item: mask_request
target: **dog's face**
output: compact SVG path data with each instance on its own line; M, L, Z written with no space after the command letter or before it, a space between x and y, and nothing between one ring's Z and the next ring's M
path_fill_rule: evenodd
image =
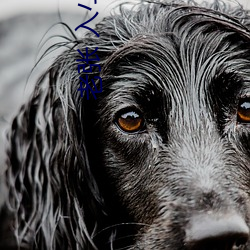
M98 115L96 131L101 131L98 135L98 141L101 145L102 164L110 179L106 182L112 182L122 204L138 225L138 229L135 234L135 241L129 249L241 249L248 239L250 203L249 190L250 173L249 169L250 143L250 39L241 27L237 32L235 27L231 29L225 20L215 20L220 16L209 14L199 14L199 10L194 10L193 14L177 11L167 17L173 22L163 25L161 32L157 32L158 28L155 22L155 32L149 29L149 33L135 35L125 45L120 47L107 61L103 69L104 92L98 100ZM162 25L167 18L161 13L157 21Z
M39 82L31 100L24 105L14 121L9 136L10 144L7 163L9 167L6 175L9 194L8 207L12 217L5 219L5 213L0 217L4 220L2 228L9 227L4 233L0 233L0 247L12 249L34 249L75 249L94 250L98 249L183 250L234 250L239 249L250 250L249 236L250 216L250 64L250 17L241 9L230 9L216 1L211 5L213 10L179 4L147 3L143 2L127 13L122 7L119 13L105 19L96 28L101 37L97 38L92 34L87 34L85 38L74 41L74 46L61 55ZM79 95L79 74L77 70L78 48L82 51L86 48L95 51L97 46L101 72L92 65L93 70L88 76L97 76L102 78L103 92L89 100ZM229 16L237 15L238 19Z

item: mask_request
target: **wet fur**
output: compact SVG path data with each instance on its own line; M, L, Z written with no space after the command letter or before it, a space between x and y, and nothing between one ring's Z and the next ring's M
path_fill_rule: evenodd
M2 246L18 245L22 249L143 249L148 250L185 249L185 229L192 215L204 211L218 211L222 213L233 210L239 212L250 226L249 187L250 126L236 123L236 114L239 98L250 92L250 38L248 13L240 7L232 7L219 1L199 7L190 0L188 4L180 1L170 4L142 3L130 10L121 7L121 13L106 18L96 26L100 39L91 33L72 42L72 46L60 56L36 85L32 98L22 108L14 120L9 134L8 167L6 177L9 193L2 218L12 218L7 220L8 230L4 230ZM84 51L86 46L93 49L97 46L102 70L99 75L97 67L93 75L102 76L104 92L89 100L79 95L79 77L76 60L79 56L77 49ZM135 134L127 134L118 129L114 121L117 113L125 107L132 107L141 111L146 121L146 130Z

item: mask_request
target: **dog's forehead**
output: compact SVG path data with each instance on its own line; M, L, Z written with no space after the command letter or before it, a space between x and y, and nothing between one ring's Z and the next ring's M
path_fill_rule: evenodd
M250 60L248 56L249 52L249 36L244 27L234 20L210 11L199 11L196 7L187 11L180 12L172 11L170 15L169 10L164 14L160 15L155 19L154 28L149 23L150 28L146 33L145 28L145 20L139 20L137 26L137 32L118 48L115 51L108 60L104 68L110 68L109 73L114 74L115 80L108 86L115 90L119 90L118 95L126 94L128 89L136 94L145 90L156 90L170 94L174 92L187 93L197 93L201 97L209 88L212 83L220 83L216 79L220 77L242 78L244 82L248 82Z
M145 44L138 47L137 52L128 51L125 57L119 57L119 61L116 61L117 65L111 66L116 73L114 81L109 86L114 91L124 94L128 93L128 90L135 94L150 90L154 90L161 92L171 93L175 91L184 93L205 92L212 83L221 84L216 79L222 76L230 80L237 77L248 82L250 73L250 61L245 56L246 51L242 49L237 50L235 46L230 46L226 41L219 45L220 39L217 41L213 39L213 36L205 41L200 34L200 37L196 39L192 36L187 43L180 39L178 46L169 38L163 39L161 44L152 42L152 40L144 40ZM126 50L137 46L135 42L120 52L122 54ZM229 81L224 84L231 83Z

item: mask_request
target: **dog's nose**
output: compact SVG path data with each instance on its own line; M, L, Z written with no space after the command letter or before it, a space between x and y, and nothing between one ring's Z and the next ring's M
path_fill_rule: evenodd
M236 214L217 215L213 214L206 214L192 217L186 231L186 237L185 242L188 250L239 250L243 249L247 242L249 237L249 229L246 223L243 218Z

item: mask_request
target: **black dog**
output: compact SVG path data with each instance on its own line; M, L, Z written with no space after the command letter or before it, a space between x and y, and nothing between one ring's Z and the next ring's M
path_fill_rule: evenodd
M211 6L199 7L189 0L190 6L182 2L168 4L142 2L131 10L121 7L119 13L105 19L95 27L101 38L90 33L80 40L73 41L74 45L59 57L40 80L32 97L14 120L9 136L10 146L8 153L7 185L9 189L9 198L2 211L2 249L99 249L192 250L217 249L224 250L249 249L250 201L250 32L250 19L247 12L238 7L234 8L216 1ZM97 46L100 59L101 73L96 66L91 76L98 76L102 78L103 92L96 95L97 99L81 97L79 90L79 76L77 69L78 49L82 50L86 47L94 51Z

